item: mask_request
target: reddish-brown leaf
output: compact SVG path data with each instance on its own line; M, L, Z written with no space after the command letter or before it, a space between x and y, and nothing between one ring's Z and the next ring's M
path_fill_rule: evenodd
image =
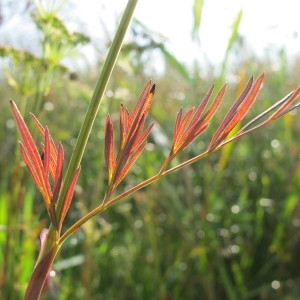
M194 126L195 123L197 123L201 116L204 110L207 105L214 88L214 85L213 85L208 92L204 98L201 102L196 110L196 111L191 121L190 122L189 127Z
M182 108L179 112L176 119L174 129L172 151L171 149L170 156L171 158L187 147L189 145L201 134L208 128L208 123L207 123L214 114L218 107L222 99L226 89L226 84L219 92L213 103L209 109L203 117L201 117L208 103L214 88L213 85L199 105L196 110L193 108L188 111L183 118Z
M45 191L43 188L43 184L42 179L39 175L34 164L33 163L30 158L27 151L26 150L24 145L20 142L20 149L22 157L30 172L35 182L35 183L43 195L44 197L44 193Z
M245 115L249 110L253 104L257 96L261 86L264 78L264 74L261 74L252 87L253 80L252 76L246 87L239 98L235 102L224 118L211 140L208 147L208 151L215 149L226 137L229 133Z
M57 151L53 140L50 135L47 127L44 128L39 122L34 115L31 115L34 121L34 122L44 139L44 144L42 144L43 154L41 157L32 137L19 111L13 101L11 101L12 110L18 126L23 141L20 146L22 156L32 176L34 181L41 193L43 197L48 213L53 224L56 229L58 228L57 219L55 211L55 205L59 194L62 181L62 171L64 158L63 151L61 144L59 146L59 150ZM53 192L50 183L50 173L54 181L53 188Z
M225 84L218 93L216 97L213 102L213 103L207 112L203 117L202 119L201 119L203 123L205 123L209 122L214 115L218 108L224 96L225 92L227 88L227 85Z
M155 90L155 85L152 86L152 82L150 81L149 81L141 94L137 103L131 115L132 120L133 120L140 117L142 114L146 114L149 110L151 106L152 101Z
M132 125L126 138L126 143L124 147L121 152L122 152L122 157L126 158L124 159L126 160L135 150L140 145L139 141L142 136L143 129L145 121L145 116L143 115L140 119L139 123L135 124L135 127Z
M115 188L120 183L129 171L131 167L143 151L145 147L146 143L142 144L141 144L136 151L125 163L125 165L116 172L116 178L114 184Z
M50 141L48 128L46 128L45 133L45 146L43 163L44 171L44 181L47 189L47 193L50 195L52 194L50 185L49 180L49 172L51 159L50 146Z
M56 163L57 159L57 155L58 155L56 147L54 142L51 136L49 134L50 141L50 145L51 151L50 149L51 155L51 159L52 163ZM45 129L38 120L32 113L31 116L33 120L39 131L44 138L45 140ZM54 166L53 172L53 176L54 176L56 167Z
M181 122L180 120L180 124L176 124L175 122L175 127L177 127L176 134L175 136L174 134L174 144L180 142L182 136L184 131L185 131L187 124L190 118L194 111L194 108L191 108L186 114L183 118L180 115Z
M188 128L183 135L181 139L181 143L184 145L184 149L185 148L201 134L208 128L208 124L203 124L201 120L199 120L199 122L195 124L194 125L194 126Z
M205 123L207 124L202 124L197 127L196 128L196 125L194 129L191 129L191 132L187 132L186 143L187 145L191 144L194 140L208 128L209 124Z
M138 137L134 147L132 148L131 153L135 152L138 146L144 143L148 137L154 125L154 123L153 123Z
M61 227L67 213L69 209L70 205L72 201L75 188L80 172L80 166L75 172L69 184L68 189L64 198L62 206L60 212L58 220L58 225L59 231Z
M200 135L207 129L209 125L207 124L201 124L200 126L196 127L192 127L187 130L183 136L180 142L178 143L174 152L174 154L176 154L182 151L186 148Z
M240 106L240 107L236 112L232 119L229 121L227 126L223 134L226 137L231 130L240 122L252 106L258 94L264 79L264 74L262 74L257 80L254 84L253 87L245 99Z
M178 134L178 133L180 126L182 118L183 113L183 109L181 108L178 113L176 119L174 127L173 138L174 141L175 139L175 138Z
M140 97L140 98L132 114L131 113L130 128L128 135L129 136L133 135L133 132L137 130L137 128L142 128L144 125L145 120L152 103L154 95L155 89L155 85L153 85L150 90L148 94L149 95L144 95L144 92L142 93L143 97ZM145 89L145 90L149 88L147 88L149 84L149 82ZM143 119L143 122L140 120Z
M105 159L108 171L108 182L110 185L115 167L114 154L114 143L113 126L111 122L110 116L108 115L106 120L105 131Z
M263 112L254 118L241 128L239 131L232 139L235 139L251 132L261 127L266 125L274 120L279 117L285 114L299 106L300 106L300 102L291 107L290 105L293 103L300 94L300 89L299 87L296 91L292 92L282 99L278 101L268 109ZM253 124L260 120L265 116L272 111L273 111L277 108L278 108L270 117L255 126L251 127Z
M113 129L110 121L106 123L105 148L105 155L108 172L108 186L105 201L107 201L117 186L127 173L132 165L144 149L146 140L153 126L153 124L149 126L146 130L144 130L145 120L152 103L155 90L155 85L152 85L150 80L141 94L131 115L123 105L120 106L120 139L117 157L114 160L113 152L114 148L113 139Z
M58 151L57 161L54 180L53 193L53 200L55 204L58 198L62 182L63 170L64 156L64 152L63 148L61 144L59 144Z
M10 102L14 116L22 138L23 140L24 149L26 150L27 154L27 155L35 168L38 177L41 179L43 178L43 164L40 155L32 137L15 103L11 100ZM45 188L44 183L43 181L42 184L41 188Z
M128 111L122 104L120 107L120 136L119 149L123 149L125 143L129 128L130 120L130 116Z

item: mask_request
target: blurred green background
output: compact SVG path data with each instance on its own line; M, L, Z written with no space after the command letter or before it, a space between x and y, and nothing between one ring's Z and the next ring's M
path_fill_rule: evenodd
M87 223L63 245L49 278L43 299L239 299L300 299L300 215L299 112L295 111L274 122L270 126L244 137L210 156L173 174L138 192ZM18 1L0 2L0 28L4 26L17 14L29 31L17 45L2 41L0 48L0 112L0 299L21 299L38 254L40 230L49 225L42 199L21 160L18 145L18 137L8 100L14 99L31 128L29 112L33 112L43 124L48 126L54 139L63 143L68 160L113 35L119 16L115 16L113 30L108 31L101 15L103 39L100 46L93 43L93 36L84 31L73 32L60 12L72 7L72 1L47 1L25 1L20 9ZM146 149L118 189L122 191L154 175L160 168L168 148L177 111L182 107L187 109L198 104L213 83L219 88L226 81L230 85L224 101L208 131L180 156L177 162L189 159L205 149L214 130L251 75L257 76L263 72L267 73L263 89L256 104L249 113L252 117L267 108L299 85L300 55L290 56L284 46L258 56L244 41L248 38L238 33L245 11L240 10L234 15L222 62L215 65L195 58L188 63L177 58L174 51L168 47L167 38L143 23L143 19L134 19L111 79L82 163L82 170L71 209L67 216L66 226L72 224L87 212L101 203L105 189L106 171L103 159L104 122L108 111L118 125L118 108L121 103L131 109L147 81L151 78L158 84L149 122L155 121L157 125L153 131ZM191 6L192 23L187 34L195 48L201 52L201 20L206 13L204 1L194 0ZM218 46L219 36L213 36Z

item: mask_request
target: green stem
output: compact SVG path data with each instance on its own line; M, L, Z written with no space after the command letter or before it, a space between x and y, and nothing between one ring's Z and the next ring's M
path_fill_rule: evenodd
M56 212L59 215L64 199L67 190L74 173L79 166L93 125L100 106L102 97L104 93L113 69L115 64L123 42L125 34L132 18L134 10L138 0L129 0L120 23L114 39L106 59L95 89L82 126L73 152L66 173L61 193L57 203Z
M85 223L96 215L103 211L108 207L104 205L103 206L103 202L102 204L91 211L85 215L79 220L74 224L66 230L66 231L60 238L58 242L59 245L62 245L65 240L71 235L75 232Z

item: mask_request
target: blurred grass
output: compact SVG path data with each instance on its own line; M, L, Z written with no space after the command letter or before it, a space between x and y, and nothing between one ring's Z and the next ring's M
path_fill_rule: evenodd
M295 112L263 129L225 147L220 151L136 193L129 199L118 204L88 223L65 243L54 267L55 276L51 277L43 299L231 299L297 299L300 295L299 249L300 245L300 217L299 196L300 184L299 145L299 112ZM140 48L138 36L125 46L109 86L82 163L83 169L66 225L71 224L82 215L100 203L103 196L106 178L103 160L103 139L104 117L109 112L118 125L118 108L120 104L132 107L149 76L149 61L160 51L166 66L165 74L151 74L158 86L151 117L160 124L151 136L146 150L120 188L125 189L154 174L160 167L167 144L165 137L171 137L174 119L180 107L196 106L212 83L220 78L232 78L225 101L216 116L213 124L219 124L226 109L234 100L248 77L266 71L267 75L263 89L256 105L250 112L252 116L266 108L298 85L296 74L300 71L300 57L288 64L284 49L279 50L277 59L251 57L231 68L223 68L216 80L214 68L205 72L195 64L192 72L180 62L164 46L164 42L137 22L136 32L146 33L147 47ZM48 125L55 139L62 141L69 158L94 86L96 70L87 69L78 71L76 78L68 76L68 70L60 67L61 57L47 69L46 75L42 66L29 73L33 60L21 56L10 71L17 85L8 85L13 81L1 79L1 93L0 162L0 299L21 299L36 258L39 231L48 225L42 201L20 160L17 147L17 138L7 100L12 97L28 111L34 109L42 123ZM214 128L212 123L212 128L181 155L180 159L185 160L201 152L207 144ZM224 56L223 66L228 66L233 56L232 45L238 46L238 14L230 43ZM28 89L27 73L43 81L37 87L32 79L33 89ZM194 35L199 32L200 18L195 21ZM100 69L104 62L99 60L95 68ZM203 14L206 10L194 8ZM198 5L203 5L202 1L194 1ZM7 52L2 55L12 59ZM42 58L34 57L37 62Z

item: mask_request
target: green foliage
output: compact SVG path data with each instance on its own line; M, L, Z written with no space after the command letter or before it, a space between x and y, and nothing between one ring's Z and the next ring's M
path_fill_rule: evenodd
M295 112L254 133L210 156L137 192L133 196L111 208L87 223L72 237L63 246L46 290L43 299L192 299L297 299L300 294L299 252L300 240L299 190L300 186L299 144L299 112ZM87 36L70 33L54 11L47 15L39 10L33 15L37 26L44 36L41 40L42 56L37 56L25 51L6 46L0 49L1 57L10 58L14 68L6 69L6 82L1 78L1 105L2 113L0 132L1 143L0 158L0 297L4 299L21 299L33 268L39 246L38 236L41 229L48 226L42 201L31 182L18 154L15 131L12 127L8 101L11 93L24 110L38 113L56 138L62 141L66 150L66 160L70 157L83 118L82 112L86 110L96 79L93 72L82 71L76 81L65 80L63 76L70 71L61 64L62 58L69 57L77 46L88 42ZM146 149L119 190L126 189L156 173L165 157L166 142L163 137L171 136L173 122L180 107L196 106L209 86L213 83L212 70L196 72L189 77L188 67L182 65L164 47L163 42L142 49L150 58L155 48L160 50L166 65L165 75L152 74L158 86L151 117L160 122L160 126L153 132ZM141 60L137 64L137 56L132 55L132 49L141 49L137 38L132 43L129 55L122 55L110 82L82 163L83 171L66 225L72 224L83 215L100 204L103 199L106 179L104 174L104 116L109 112L113 117L120 103L130 106L137 97L147 78L146 61ZM230 91L220 112L230 106L246 76L266 71L267 77L260 103L251 110L251 116L272 103L297 85L294 76L300 69L299 57L290 68L284 50L278 52L280 70L272 71L273 63L267 57L260 59L255 56L229 72L236 74L236 88ZM186 160L201 152L208 143L213 131L209 131L184 152L178 160ZM236 20L224 59L223 66L227 63L238 28L241 12ZM198 6L204 1L195 1L195 14L200 14ZM199 31L200 21L195 19L194 34ZM51 103L57 113L44 109ZM217 113L213 126L221 123ZM224 76L230 74L224 67Z

